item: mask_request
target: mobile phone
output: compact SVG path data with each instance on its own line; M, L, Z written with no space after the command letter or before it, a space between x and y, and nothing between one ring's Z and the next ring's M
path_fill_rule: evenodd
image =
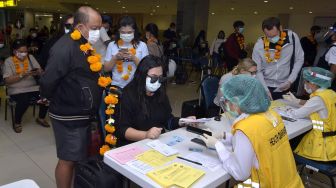
M187 126L186 129L187 131L197 134L201 135L206 134L210 136L212 136L212 133L209 131L201 129L191 126Z
M198 138L193 138L192 140L191 138L191 142L193 142L203 146L206 146L205 142L202 140Z
M128 48L122 48L122 46L119 50L120 52L124 52L124 53L128 52Z

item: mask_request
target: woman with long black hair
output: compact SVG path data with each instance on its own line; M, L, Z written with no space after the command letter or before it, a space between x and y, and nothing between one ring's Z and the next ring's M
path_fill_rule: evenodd
M152 55L148 55L140 63L136 71L133 80L123 89L123 96L121 100L121 114L116 131L116 135L118 139L118 145L122 146L130 143L148 138L151 139L157 139L166 129L171 130L179 128L182 124L179 120L179 118L173 116L172 111L166 91L165 73L164 73L161 59ZM194 119L194 116L188 118Z

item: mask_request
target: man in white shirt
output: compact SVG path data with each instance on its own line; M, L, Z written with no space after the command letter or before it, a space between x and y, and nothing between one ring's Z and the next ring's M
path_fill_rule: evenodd
M98 51L96 52L102 56L100 57L105 57L107 48L108 45L111 40L107 33L108 29L104 26L109 24L106 19L103 19L104 17L102 19L102 27L100 29L100 39L92 46Z
M290 30L283 30L279 18L271 17L264 20L262 24L262 29L265 35L265 36L259 38L256 43L253 50L252 58L257 64L258 72L257 77L268 91L274 100L281 98L290 88L297 78L301 70L302 66L304 62L304 53L302 48L297 34ZM294 59L293 67L291 67L291 60L294 55Z

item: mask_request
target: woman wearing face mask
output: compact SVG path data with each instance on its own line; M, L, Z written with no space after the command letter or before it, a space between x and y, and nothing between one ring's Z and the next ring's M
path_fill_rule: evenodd
M39 100L39 87L36 82L33 76L41 75L41 70L40 66L36 60L32 55L28 55L27 45L24 40L20 39L21 40L15 40L12 46L13 48L13 56L8 57L5 61L3 69L3 77L5 81L7 88L8 95L16 102L15 113L15 122L13 128L15 132L19 133L22 131L22 127L21 123L23 115L29 106L32 99ZM45 120L48 108L47 106L41 104L40 107L39 116L36 120L37 123L45 127L49 127L49 123Z
M303 188L302 182L297 172L294 159L284 124L279 114L269 108L271 103L266 91L262 84L257 79L244 75L238 75L225 82L222 86L223 97L221 100L221 107L233 117L235 117L232 127L232 134L217 132L212 133L213 136L203 135L202 139L209 148L215 148L225 170L237 181L244 181L237 187L270 187L279 188L288 187ZM223 143L232 144L232 150L227 149Z
M21 21L21 19L20 21L19 19L15 21L13 29L11 33L11 39L14 40L19 39L23 39L24 37L25 30L24 26Z
M251 59L250 58L246 58L244 59L239 61L238 65L234 67L234 69L230 72L222 76L219 83L219 86L217 94L214 100L214 102L218 107L220 103L219 102L222 96L221 87L224 82L236 75L243 74L250 75L253 77L255 77L257 72L257 66L255 62Z
M295 104L304 105L296 110L289 110L288 114L295 118L302 118L309 117L312 121L313 125L313 129L305 135L295 150L295 153L306 158L318 161L336 161L336 109L335 105L336 99L336 93L328 88L331 86L333 75L330 71L317 67L307 67L303 69L304 87L306 91L310 94L310 98L308 101L297 99L293 94L289 93L283 96L283 98Z
M119 31L119 35L117 35L116 41L109 44L106 53L104 67L104 71L112 71L112 84L123 88L132 80L134 73L141 59L145 57L148 53L147 45L139 40L139 35L137 26L135 21L133 17L127 16L123 16L119 21L118 27Z
M123 90L123 96L121 100L121 115L116 132L117 139L120 146L148 138L149 139L156 139L164 132L164 128L170 130L175 129L180 127L179 118L177 118L172 115L172 111L165 88L165 74L163 71L163 66L160 58L150 55L148 55L141 61L135 73L134 78ZM188 117L193 119L196 117Z

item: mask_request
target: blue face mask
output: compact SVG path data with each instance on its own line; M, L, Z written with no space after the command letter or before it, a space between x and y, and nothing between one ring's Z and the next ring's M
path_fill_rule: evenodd
M270 42L275 43L277 43L280 39L280 37L279 36L275 36L275 37L270 38Z
M244 32L244 28L242 27L241 26L238 30L238 32L242 34Z

